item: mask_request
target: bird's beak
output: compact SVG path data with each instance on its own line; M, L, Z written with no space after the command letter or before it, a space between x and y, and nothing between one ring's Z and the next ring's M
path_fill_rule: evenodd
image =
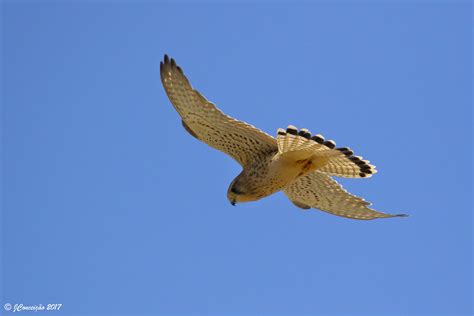
M234 199L232 202L231 200L231 205L234 206L236 205L236 203Z

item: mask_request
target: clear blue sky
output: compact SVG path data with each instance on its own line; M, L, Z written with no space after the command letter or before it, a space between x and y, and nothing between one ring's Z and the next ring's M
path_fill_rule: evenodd
M472 64L471 3L458 1L327 2L299 4L189 4L76 1L72 3L8 1L2 4L3 66L2 119L3 199L1 218L2 256L2 306L6 303L40 304L63 303L61 314L304 315L468 315L472 310ZM241 169L232 159L186 134L159 81L159 62L165 52L177 60L195 87L227 113L275 135L277 128L292 124L312 130L356 151L379 167L379 173L371 179L341 181L347 189L373 202L376 210L409 213L411 217L361 222L333 216L316 210L303 211L294 207L281 192L258 202L231 206L225 197L228 185Z

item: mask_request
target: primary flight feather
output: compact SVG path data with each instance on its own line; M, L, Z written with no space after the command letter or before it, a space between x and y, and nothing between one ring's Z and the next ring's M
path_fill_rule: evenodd
M354 178L370 177L377 172L374 166L359 156L354 156L350 148L336 148L336 144L320 135L312 136L307 129L298 129L291 125L284 129L278 129L276 138L247 123L235 119L225 114L192 87L182 70L173 59L166 55L160 65L161 79L165 90L172 104L181 117L183 127L195 138L231 156L242 166L243 170L230 184L227 194L229 201L233 204L258 200L279 191L283 191L294 204L303 209L316 208L335 215L355 219L366 220L402 216L406 214L388 214L376 211L368 207L370 203L345 191L331 176Z

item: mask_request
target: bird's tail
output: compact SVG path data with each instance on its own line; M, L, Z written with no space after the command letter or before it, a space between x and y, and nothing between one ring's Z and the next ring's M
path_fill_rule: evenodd
M280 155L300 161L305 160L311 161L318 166L317 169L330 175L351 178L363 178L368 177L377 172L374 166L369 164L369 161L365 160L358 156L354 156L352 150L346 147L340 148L336 148L335 142L331 140L325 140L323 136L318 134L313 136L308 130L303 128L298 131L296 127L289 125L286 130L280 128L278 131L277 142Z

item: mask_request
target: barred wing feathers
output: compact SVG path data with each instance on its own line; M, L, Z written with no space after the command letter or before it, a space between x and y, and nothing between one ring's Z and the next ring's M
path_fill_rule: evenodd
M316 208L335 215L353 219L368 220L379 218L400 217L406 214L399 214L393 215L376 211L368 207L370 203L361 198L351 194L344 190L342 186L329 176L324 173L318 171L314 171L304 176L301 176L286 188L283 191L294 204L302 208Z
M235 119L225 114L192 87L181 69L174 60L165 55L164 60L160 65L161 79L166 92L171 102L181 117L183 126L191 135L212 147L221 151L231 156L243 166L248 165L257 158L278 151L276 139L253 126L241 121Z

